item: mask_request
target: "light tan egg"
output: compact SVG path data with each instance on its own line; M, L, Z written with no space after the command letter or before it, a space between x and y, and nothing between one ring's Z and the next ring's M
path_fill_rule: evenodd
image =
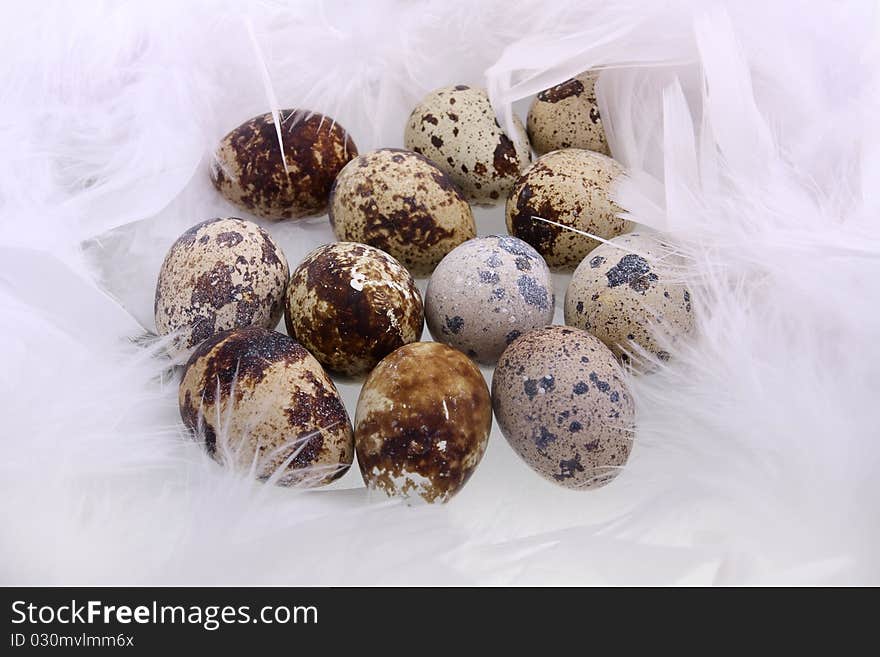
M460 85L435 90L426 96L410 115L405 131L404 140L407 148L425 155L452 178L469 200L477 204L492 205L505 198L523 169L529 164L531 157L527 136L518 118L514 118L516 133L511 139L501 128L484 89Z
M540 155L556 150L568 148L586 149L608 155L610 153L595 94L595 84L599 74L592 72L588 72L539 93L530 108L527 119L527 131L532 147Z
M184 423L202 440L209 454L223 464L244 472L252 471L259 480L272 479L281 485L316 486L328 483L345 473L353 460L353 433L348 415L334 384L307 350L287 335L259 327L248 327L220 333L205 341L196 349L187 363L179 389L179 409Z
M406 150L386 148L360 155L347 165L338 176L332 190L329 217L336 238L341 241L366 243L384 251L398 260L416 277L430 274L443 257L458 245L476 235L476 227L470 207L450 178L424 156Z
M558 485L579 490L586 490L603 486L616 477L627 461L632 447L635 411L633 400L620 366L608 348L592 335L579 329L560 326L548 326L527 333L513 342L503 353L493 376L492 393L495 417L503 434L516 452L535 472Z
M624 172L623 167L613 159L601 154L581 149L566 149L549 153L539 158L517 181L508 198L506 209L506 220L509 233L527 242L541 254L551 268L564 271L572 271L600 242L581 233L585 232L607 240L630 229L630 223L615 216L622 211L610 198L614 183Z
M234 129L222 139L214 155L210 176L215 187L225 198L238 207L259 217L276 220L320 215L326 212L330 190L335 177L347 162L358 154L355 145L345 129L331 118L318 113L295 110L280 110L281 134L285 156L282 160L276 124L271 113L257 116Z
M173 345L172 350L186 350L219 331L256 324L270 330L278 325L284 306L284 296L289 274L286 258L277 243L255 223L236 218L217 218L200 223L187 230L171 247L161 267L156 288L154 307L156 327L160 336L180 331Z
M638 232L619 236L594 249L574 272L565 296L565 323L587 330L608 346L618 358L628 362L633 343L662 360L670 358L667 344L674 345L693 332L695 323L690 293L681 280L681 259L675 255L674 248L655 235L645 232Z

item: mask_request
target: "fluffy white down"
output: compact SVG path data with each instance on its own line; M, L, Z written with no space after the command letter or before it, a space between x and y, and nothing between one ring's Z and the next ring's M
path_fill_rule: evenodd
M1 29L0 88L0 306L3 418L0 434L0 584L329 584L880 583L880 430L875 416L880 365L880 159L877 15L872 2L567 2L444 2L14 3ZM634 220L670 232L690 264L683 272L699 310L699 337L656 374L632 380L640 415L636 445L626 472L607 488L583 494L557 488L528 471L495 428L485 459L461 494L444 508L407 507L367 498L355 469L331 490L303 493L259 484L214 464L185 434L178 418L175 383L153 348L134 340L152 328L152 297L159 264L174 237L198 220L235 213L208 183L208 154L225 131L277 102L329 113L351 131L360 149L400 145L408 109L430 88L456 83L486 84L500 112L523 111L529 95L594 65L605 67L597 89L613 152L633 173L617 195ZM333 238L325 220L267 225L294 264L310 249ZM481 234L502 229L501 206L476 212ZM352 414L357 386L341 387ZM559 304L566 280L557 278Z

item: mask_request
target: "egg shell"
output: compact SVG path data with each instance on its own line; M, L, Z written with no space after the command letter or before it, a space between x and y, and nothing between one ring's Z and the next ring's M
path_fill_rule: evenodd
M690 293L681 280L680 259L675 256L673 247L651 233L637 232L619 236L596 248L576 269L568 286L565 299L565 323L587 330L608 346L616 356L626 362L630 360L631 344L635 343L661 360L668 360L669 352L658 343L657 336L661 336L662 344L674 343L693 332L695 325ZM639 369L648 369L648 362L638 362Z
M477 204L492 205L505 198L508 192L522 171L532 159L526 133L518 118L514 117L516 134L512 140L501 128L484 89L460 85L435 90L426 96L411 114L406 126L404 138L406 147L425 155L452 178L469 200Z
M383 358L399 347L419 339L423 329L423 304L420 293L411 275L399 262L379 249L363 244L346 242L324 245L309 253L292 274L287 293L286 322L288 333L302 344L327 368L336 373L351 376L365 375Z
M585 149L609 155L610 153L595 94L595 84L598 77L598 73L588 72L548 89L538 94L531 106L527 118L527 132L532 146L538 154L544 154L558 149L573 148Z
M541 255L522 240L508 236L489 236L472 239L457 247L442 260L431 277L426 294L426 316L430 332L434 339L454 347L482 364L494 364L507 345L523 333L552 322L555 305L552 277Z
M187 363L179 389L180 414L186 426L202 438L208 453L220 462L244 472L250 471L256 457L256 477L264 481L277 472L277 484L309 487L326 484L345 473L353 460L353 434L348 414L332 381L306 349L286 335L258 327L247 327L218 334L199 345Z
M284 298L289 272L287 260L277 243L255 223L236 218L216 218L194 225L175 241L165 258L160 270L155 295L154 309L157 332L162 336L180 330L171 347L172 352L190 348L219 331L253 324L271 329L278 325L284 306Z
M529 243L543 256L550 267L561 271L571 271L601 242L570 229L535 219L539 217L607 239L617 236L630 228L630 223L615 216L622 211L608 196L615 181L624 171L621 165L607 156L581 149L567 149L552 152L540 157L522 176L511 191L506 208L506 220L509 233Z
M329 117L316 113L288 109L280 111L282 139L287 167L281 156L276 125L270 112L250 119L233 130L222 139L214 155L211 170L211 179L216 189L232 204L259 217L276 220L322 215L326 212L331 186L338 173L358 153L354 142L343 127Z
M446 502L464 486L484 454L491 428L492 414L489 392L482 375L473 362L457 350L437 342L417 342L402 347L383 359L369 375L359 397L355 419L355 436L359 467L368 487L383 491L389 496L399 496L429 502Z
M387 148L360 155L347 165L337 177L331 196L329 217L337 240L365 243L381 249L398 260L416 276L427 276L445 255L459 244L476 235L476 227L470 207L450 178L426 158L414 152Z
M620 367L610 350L592 335L579 329L557 326L548 326L528 333L513 342L502 355L493 377L492 392L495 417L503 434L517 454L536 472L548 480L565 487L580 490L597 488L606 484L615 477L626 462L631 451L634 420L634 404Z

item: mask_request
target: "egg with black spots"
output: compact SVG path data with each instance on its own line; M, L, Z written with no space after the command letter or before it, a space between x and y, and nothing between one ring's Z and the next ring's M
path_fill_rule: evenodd
M623 167L613 159L598 153L580 149L565 149L551 152L539 158L516 182L507 201L506 216L508 232L532 245L545 259L549 267L562 271L571 271L601 242L583 233L609 239L630 230L631 223L616 216L623 211L610 197L614 185L624 173Z
M186 350L219 331L251 325L256 325L271 329L276 327L283 313L285 292L289 273L287 260L277 243L255 223L236 218L216 218L193 226L175 241L165 258L160 270L155 294L154 311L157 332L161 335L175 334L171 347L172 353Z
M470 207L452 180L435 165L423 156L407 150L386 148L360 155L349 163L339 174L332 190L329 216L336 240L369 244L386 252L402 263L414 276L427 276L447 253L460 244L476 235L476 227Z
M469 201L483 205L492 205L504 199L520 174L531 160L531 152L525 131L518 117L513 118L515 134L509 137L500 126L485 90L465 85L456 85L435 90L427 95L412 112L407 122L404 137L406 147L426 156L450 176L462 190Z
M608 155L610 153L595 94L595 84L599 75L594 72L587 72L539 93L531 105L527 118L527 131L532 147L540 155L556 150L568 148L586 149Z
M492 412L489 391L481 373L474 363L459 351L438 342L417 342L403 346L382 360L367 377L359 397L355 418L355 438L358 463L367 488L381 491L389 496L433 503L446 502L460 490L472 476L486 449L492 422Z
M287 109L279 112L281 140L285 152L282 159L277 127L271 112L255 117L237 127L223 138L215 152L211 168L211 179L215 187L230 203L256 216L272 220L291 219L322 215L326 212L332 184L340 170L357 154L356 146L346 130L332 118L318 113Z
M330 371L348 376L359 376L367 373L383 358L401 346L419 339L423 329L423 302L412 276L399 262L385 252L365 244L338 242L321 246L307 255L293 273L288 286L285 317L288 333L302 344Z
M637 345L661 361L670 359L669 348L693 333L695 324L691 294L682 281L683 262L671 245L658 236L644 231L619 236L593 250L575 271L567 289L565 300L565 323L587 330L601 340L622 360L628 362L635 353L631 345ZM650 369L650 363L636 357L638 369Z
M201 344L194 352L186 365L179 389L179 408L184 423L202 441L208 453L222 464L241 472L253 472L258 479L288 486L311 487L329 483L346 473L353 460L353 433L349 417L334 384L311 354L297 342L284 334L254 326L219 333Z
M530 332L515 340L503 353L493 376L492 389L494 413L502 433L519 456L536 472L546 479L566 488L585 490L601 487L617 476L628 459L633 443L635 409L632 396L619 364L609 349L595 337L580 329L558 326L548 326Z
M523 333L552 322L555 306L552 276L544 260L533 248L521 240L510 236L489 236L472 239L457 247L444 258L435 270L428 285L425 298L427 323L433 339L457 348L481 364L494 364L507 345Z

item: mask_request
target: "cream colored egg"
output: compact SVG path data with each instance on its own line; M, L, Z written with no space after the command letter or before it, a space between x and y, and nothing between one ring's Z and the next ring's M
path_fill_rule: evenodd
M690 292L682 282L681 260L675 254L673 247L652 234L640 232L619 236L593 250L574 272L565 296L565 323L587 330L608 346L618 358L628 362L634 344L661 360L669 359L669 348L693 332L695 323Z
M556 150L568 148L586 149L608 155L610 153L595 94L595 84L598 77L598 73L588 72L539 93L531 106L527 119L527 130L532 147L540 155Z
M407 148L425 155L452 178L470 201L479 204L492 205L505 198L517 178L530 161L531 155L527 137L520 121L515 117L516 134L511 138L500 127L485 90L464 85L457 85L436 90L427 95L411 114L407 123L404 137Z
M527 242L541 254L551 268L564 271L572 271L600 242L582 233L588 233L604 239L610 239L628 230L631 224L615 215L623 211L611 199L610 194L615 183L625 171L615 160L601 154L581 149L567 149L552 152L540 157L517 181L508 198L506 209L507 228L510 234Z
M160 336L178 332L172 347L174 351L190 348L219 331L243 326L256 325L271 329L278 325L284 306L284 296L289 274L286 258L277 243L255 223L235 218L219 218L200 223L187 230L172 246L165 258L158 277L154 307L156 327Z
M458 245L476 235L476 227L470 207L450 178L425 157L411 151L387 148L360 155L350 162L338 175L331 194L329 218L336 238L341 241L369 244L393 256L415 276L429 275L443 257Z
M224 465L245 472L252 472L259 480L271 479L282 485L315 486L329 483L346 472L353 460L353 433L348 414L333 383L309 352L289 336L259 327L247 327L217 334L199 346L188 361L179 389L179 408L183 421L203 442L208 453Z

